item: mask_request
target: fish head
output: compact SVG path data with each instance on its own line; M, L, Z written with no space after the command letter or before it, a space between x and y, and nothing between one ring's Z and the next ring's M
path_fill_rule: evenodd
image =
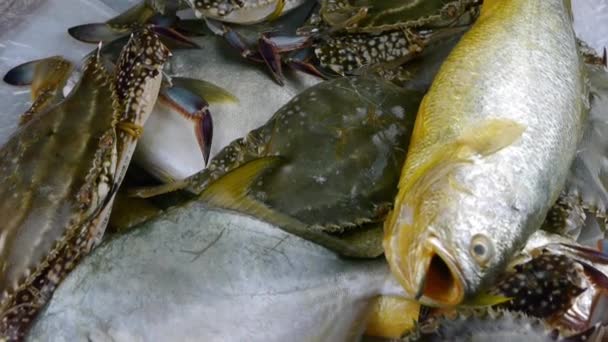
M439 307L457 306L478 295L485 285L492 281L513 251L517 249L518 243L514 238L514 229L508 229L513 222L508 211L496 210L496 205L481 206L472 196L461 191L457 195L447 179L444 187L441 180L432 186L412 205L406 203L399 206L386 222L384 243L386 256L393 272L409 296L428 306Z

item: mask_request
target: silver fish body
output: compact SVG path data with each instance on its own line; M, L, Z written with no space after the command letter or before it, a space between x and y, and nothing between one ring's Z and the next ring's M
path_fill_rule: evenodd
M51 303L40 316L29 337L29 341L44 341L51 337L56 341L166 341L334 341L351 340L362 333L364 319L370 300L384 290L397 295L401 290L392 278L385 262L380 259L366 261L343 259L328 250L259 220L228 211L208 208L199 202L172 211L125 235L117 237L100 246L70 276L56 292Z
M485 1L478 22L465 35L442 66L420 108L402 176L394 211L385 226L385 250L393 271L408 293L426 304L435 306L456 305L492 281L508 260L541 225L548 210L557 198L563 186L582 134L586 116L588 98L582 63L577 50L568 1L559 0L543 1L516 0L512 1Z

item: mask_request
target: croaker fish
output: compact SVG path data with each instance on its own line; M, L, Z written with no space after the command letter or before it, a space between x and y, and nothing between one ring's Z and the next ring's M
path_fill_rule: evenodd
M0 337L9 340L21 339L30 322L37 312L49 299L57 285L100 240L108 220L115 192L123 179L141 129L151 110L160 86L162 66L170 54L153 32L145 29L134 34L125 48L113 74L105 70L98 54L94 54L86 61L81 79L69 96L54 106L47 103L33 111L33 117L15 133L0 150L0 173L4 176L0 180L0 216L3 220L0 230L1 241L0 248Z
M442 66L419 110L407 158L402 173L394 209L386 223L384 244L390 267L409 295L430 306L449 306L459 304L492 280L510 258L541 225L548 210L557 198L563 186L583 131L587 108L587 97L582 63L578 53L572 23L569 0L519 0L507 1L489 0L484 2L479 19L459 43Z

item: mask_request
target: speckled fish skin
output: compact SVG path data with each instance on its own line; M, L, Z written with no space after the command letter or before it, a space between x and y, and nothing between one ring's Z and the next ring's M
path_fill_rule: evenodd
M237 213L207 207L197 201L148 222L129 233L110 240L98 247L62 284L30 333L28 341L45 341L52 337L54 341L266 341L355 341L362 333L364 318L371 299L382 292L399 296L401 290L382 259L364 261L340 258L325 248L287 233L280 228Z
M206 17L230 23L245 24L253 24L277 17L292 10L305 3L308 0L186 0L194 10L197 17Z
M391 268L408 294L431 306L446 306L457 305L492 281L508 260L541 225L548 210L557 198L563 186L581 136L586 116L587 98L582 63L578 53L571 22L569 0L529 0L495 1L484 1L479 19L465 35L442 66L420 108L402 176L393 212L385 224L385 251Z
M3 265L0 277L0 335L9 340L18 340L36 312L49 298L57 285L75 265L99 240L104 231L111 208L115 190L120 184L130 160L136 140L123 129L142 125L149 114L159 89L162 65L168 56L168 51L151 31L143 30L133 36L119 62L114 77L103 67L98 55L94 55L87 60L82 78L76 88L67 99L34 118L13 135L0 151L0 170L4 176L0 181L0 215L3 219L1 230L0 261Z

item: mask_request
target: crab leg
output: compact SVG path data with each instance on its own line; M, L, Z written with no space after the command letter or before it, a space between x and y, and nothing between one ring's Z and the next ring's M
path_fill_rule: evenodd
M195 134L206 165L209 158L211 147L213 131L212 117L209 111L209 105L207 101L185 88L175 86L163 90L160 95L160 100L168 104L172 107L179 113L186 118L193 121L195 125Z
M314 66L302 60L293 57L283 60L281 54L309 47L313 44L311 37L307 36L262 34L258 40L257 48L251 47L239 33L225 25L216 23L208 20L208 24L212 31L224 37L231 46L240 53L242 57L257 63L265 63L276 82L283 86L285 79L282 68L282 64L286 64L290 66L294 66L294 69L324 78L321 72L317 70Z

